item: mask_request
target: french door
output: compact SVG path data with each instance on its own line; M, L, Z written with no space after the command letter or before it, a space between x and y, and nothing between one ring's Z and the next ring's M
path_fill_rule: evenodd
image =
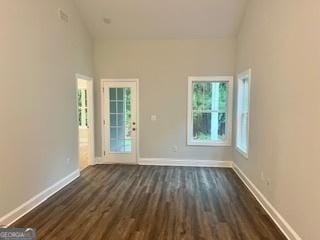
M104 120L104 154L108 163L137 164L137 126L138 128L137 119L137 82L125 81L103 81L103 105L104 111L103 116Z

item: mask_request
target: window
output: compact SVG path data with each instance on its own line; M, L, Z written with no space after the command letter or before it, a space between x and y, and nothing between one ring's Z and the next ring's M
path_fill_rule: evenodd
M220 146L231 146L232 122L232 111L233 77L227 77L190 77L188 87L188 145Z
M249 141L249 121L250 99L250 92L251 74L251 70L248 70L238 76L238 91L237 114L237 127L236 146L237 150L243 155L247 158L248 158Z
M87 128L89 127L88 120L88 94L87 89L78 89L78 115L79 127L82 128Z

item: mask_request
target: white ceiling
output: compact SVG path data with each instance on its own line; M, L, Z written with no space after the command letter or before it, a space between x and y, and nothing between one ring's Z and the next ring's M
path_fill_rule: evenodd
M95 39L180 39L197 38L228 37L236 35L243 15L245 10L247 0L74 0L84 20ZM102 21L104 17L113 19L111 24L106 24Z

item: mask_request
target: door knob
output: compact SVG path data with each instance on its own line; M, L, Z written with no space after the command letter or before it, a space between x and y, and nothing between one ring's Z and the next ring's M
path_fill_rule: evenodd
M134 131L136 131L136 128L131 129Z

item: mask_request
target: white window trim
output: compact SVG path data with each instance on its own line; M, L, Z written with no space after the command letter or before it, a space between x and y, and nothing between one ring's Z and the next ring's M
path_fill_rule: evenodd
M233 76L193 76L188 78L188 99L187 110L188 114L187 129L187 145L194 146L232 146L232 124L233 102ZM193 141L193 129L192 106L192 86L193 82L200 82L198 81L205 82L227 82L229 87L228 88L228 116L226 130L226 141L222 142L218 141Z
M252 71L253 70L249 69L248 70L239 74L237 78L238 79L237 96L237 119L236 124L237 128L236 135L236 150L244 157L248 159L249 158L250 140L250 114L251 94L251 87ZM239 107L240 97L240 82L245 78L249 79L248 80L248 120L247 137L248 135L247 144L247 152L239 147L238 140L239 142L240 134L240 121L241 115Z

